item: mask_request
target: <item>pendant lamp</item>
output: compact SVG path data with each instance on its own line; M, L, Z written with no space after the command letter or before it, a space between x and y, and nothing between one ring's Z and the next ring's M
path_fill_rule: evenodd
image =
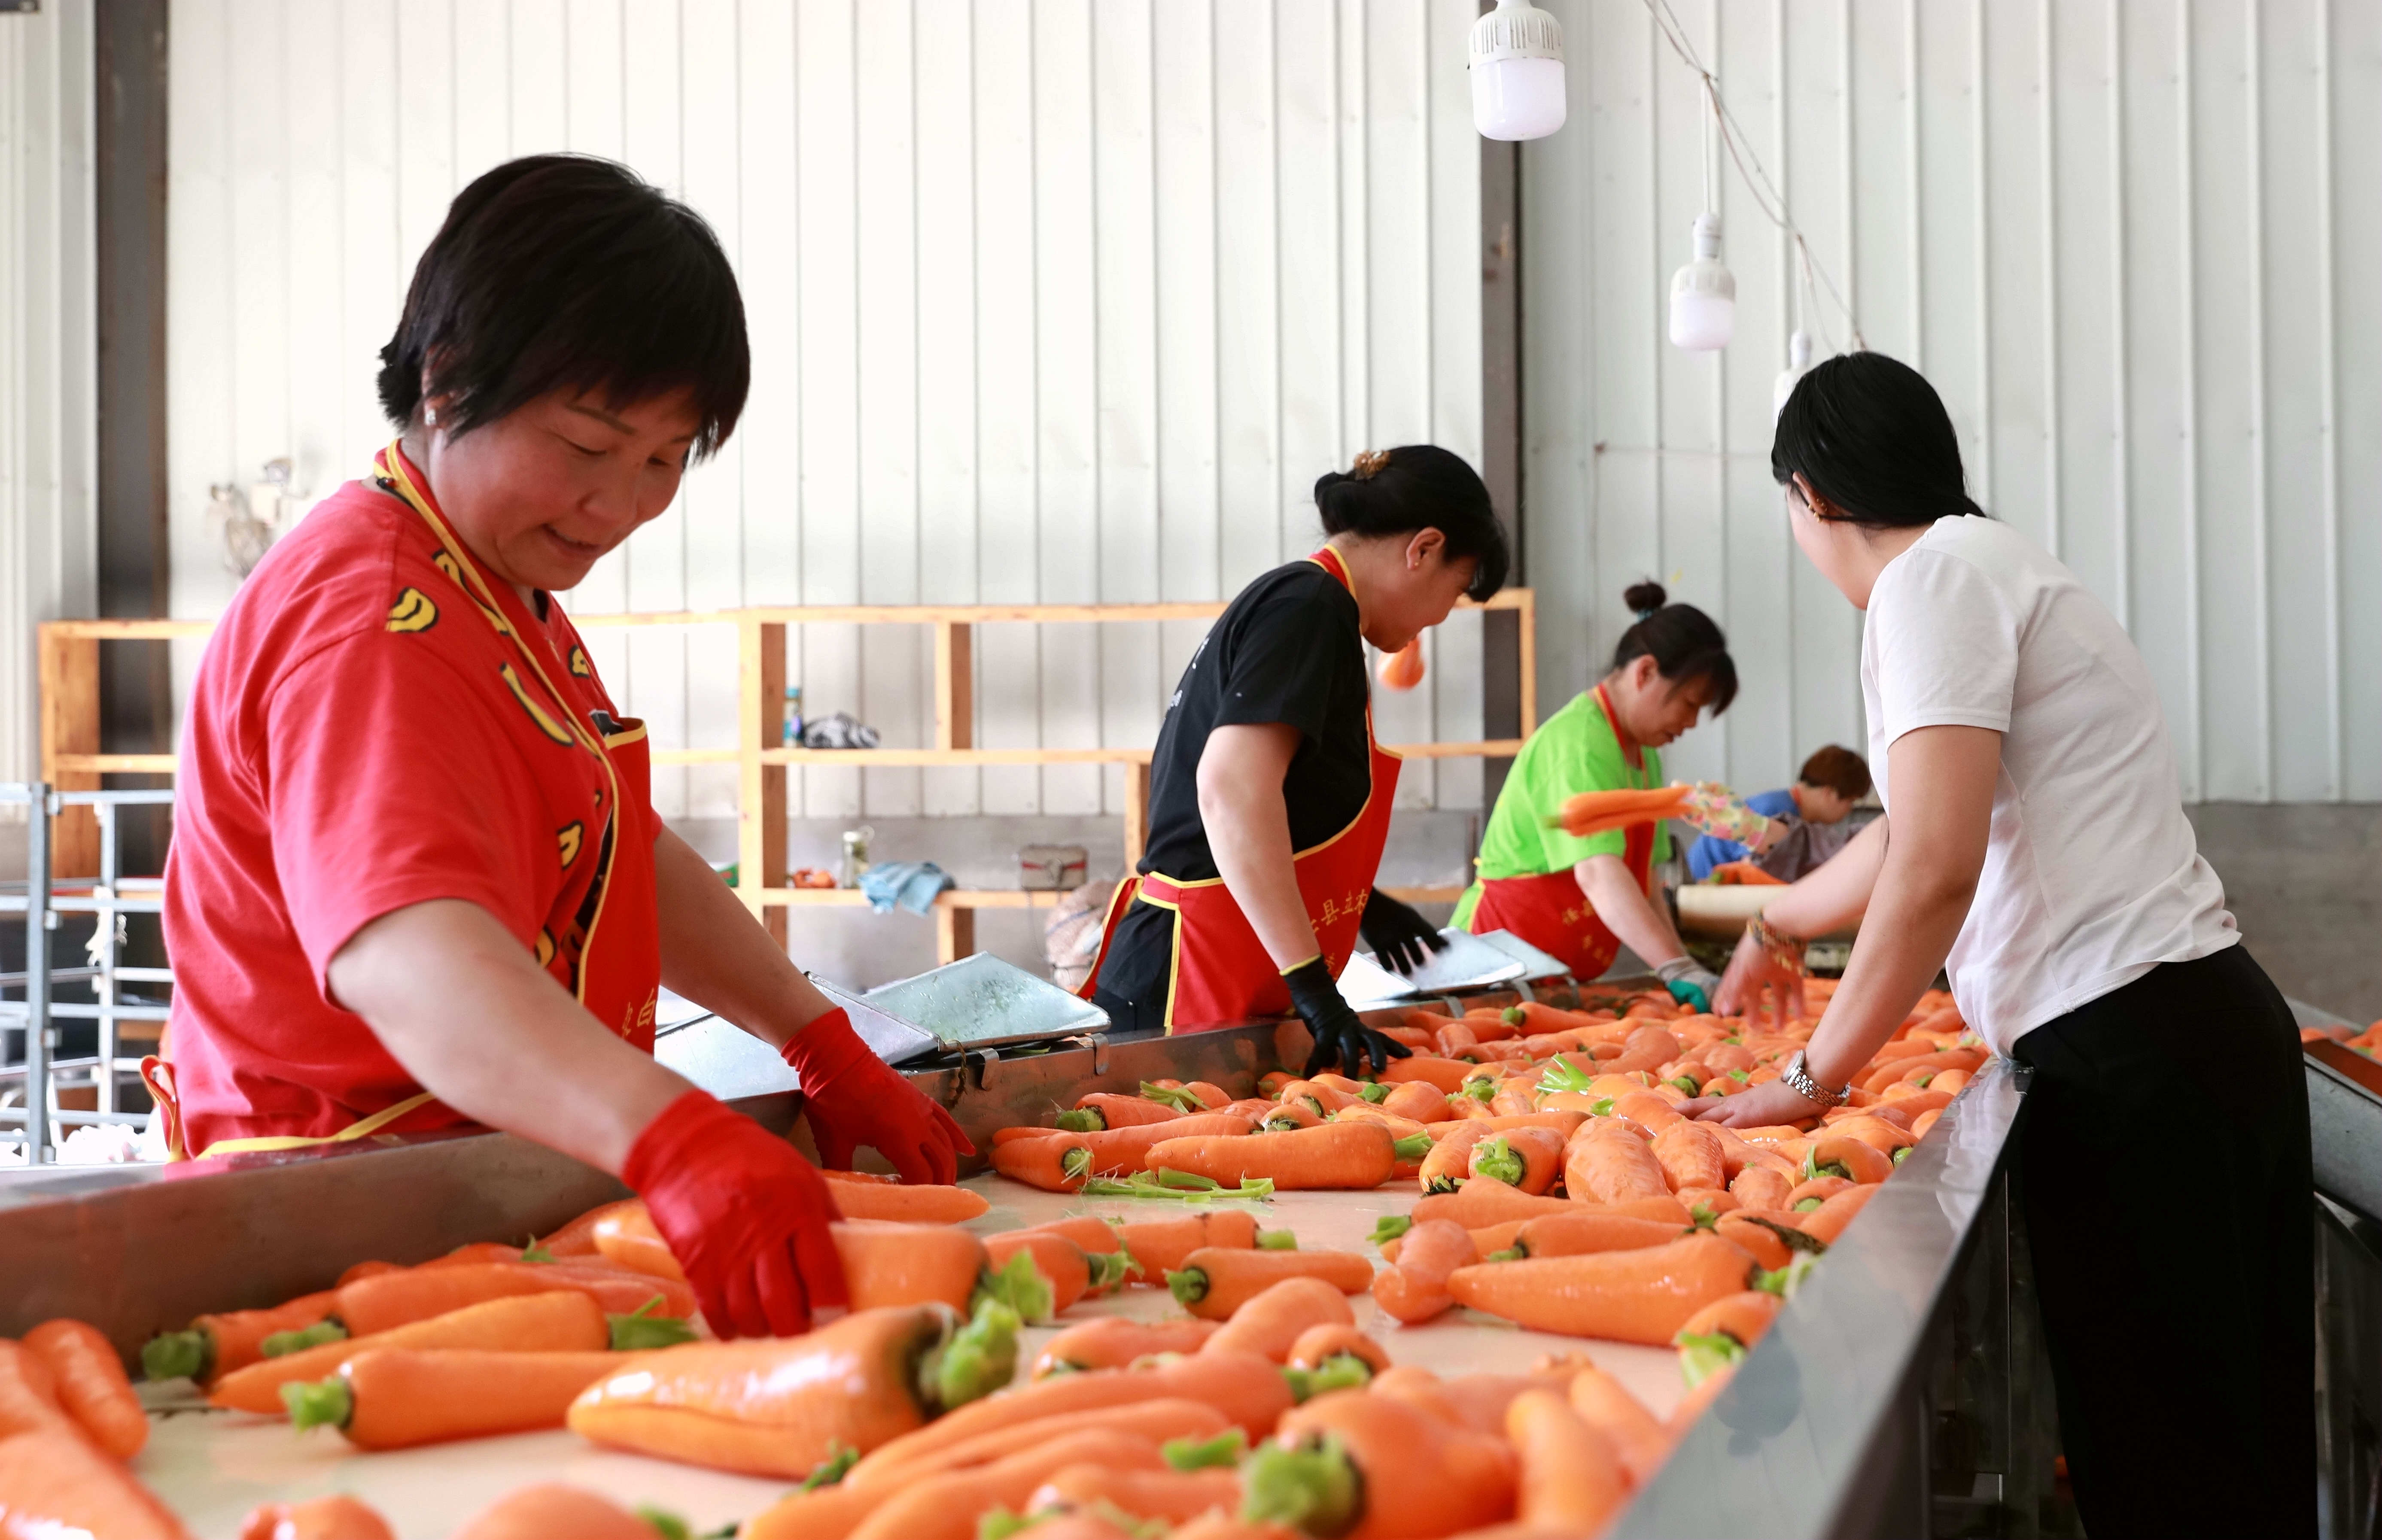
M1790 336L1788 366L1777 375L1774 389L1774 420L1780 414L1800 379L1811 369L1812 348L1811 336L1799 327Z
M1672 283L1668 331L1670 343L1685 350L1717 350L1726 348L1733 334L1735 285L1733 276L1721 261L1721 227L1718 214L1708 211L1699 216L1693 227L1693 259L1676 273Z
M1566 113L1562 28L1553 16L1523 0L1500 0L1496 9L1478 18L1469 33L1468 62L1476 125L1482 137L1499 141L1524 141L1546 137L1564 126Z

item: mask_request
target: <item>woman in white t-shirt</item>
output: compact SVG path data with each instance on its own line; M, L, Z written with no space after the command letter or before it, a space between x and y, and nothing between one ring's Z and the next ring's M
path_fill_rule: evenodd
M2061 563L1968 499L1955 432L1935 392L1916 371L1875 353L1831 359L1807 373L1779 416L1772 457L1799 547L1864 617L1861 673L1876 787L1887 809L1836 858L1775 898L1739 946L1716 1004L1740 1010L1768 984L1799 996L1801 940L1862 920L1849 967L1808 1048L1778 1081L1681 1110L1737 1127L1805 1121L1844 1100L1848 1084L1945 968L1964 1018L1994 1048L2033 1070L2011 1152L2033 1257L2072 1486L2091 1534L2312 1534L2315 1526L2310 1129L2296 1026L2281 996L2241 945L2216 874L2196 852L2152 678L2124 629Z

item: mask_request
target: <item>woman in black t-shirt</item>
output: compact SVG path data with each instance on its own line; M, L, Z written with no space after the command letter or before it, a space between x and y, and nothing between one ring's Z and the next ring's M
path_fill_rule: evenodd
M1117 1023L1191 1032L1296 1011L1316 1037L1309 1074L1335 1061L1352 1072L1368 1057L1376 1071L1406 1050L1361 1026L1335 985L1361 931L1385 962L1411 968L1439 944L1427 921L1372 887L1388 825L1399 762L1372 742L1363 642L1394 653L1445 617L1462 595L1486 600L1504 584L1508 555L1484 484L1459 457L1433 446L1414 446L1360 455L1352 471L1326 473L1314 489L1328 543L1312 556L1261 575L1236 597L1196 652L1170 703L1152 761L1149 843L1137 877L1121 886L1087 991Z

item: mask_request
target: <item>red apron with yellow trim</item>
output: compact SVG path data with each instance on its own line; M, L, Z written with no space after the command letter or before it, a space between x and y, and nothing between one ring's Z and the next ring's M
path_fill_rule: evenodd
M1090 999L1119 920L1135 898L1175 912L1165 1021L1168 1033L1200 1031L1288 1014L1292 1008L1287 984L1222 878L1183 882L1155 872L1123 881L1111 900L1099 955L1078 994ZM1368 705L1367 734L1370 776L1367 801L1352 821L1332 837L1292 857L1295 880L1327 967L1336 977L1355 949L1361 915L1376 877L1390 825L1401 760L1377 744ZM1337 553L1327 547L1308 557L1348 587L1348 574Z
M490 583L454 532L419 474L394 442L375 458L372 483L406 502L428 526L442 546L433 562L510 646L513 659L499 670L501 685L552 740L592 755L604 768L600 825L579 833L583 847L564 861L594 856L595 869L572 912L557 918L537 938L534 959L614 1033L649 1054L653 1049L660 965L650 797L650 749L643 722L612 718L567 682L574 673L590 672L576 644L563 656L551 634L509 586ZM291 1149L359 1141L435 1101L432 1093L420 1091L327 1135L271 1135L215 1141L205 1151L186 1152L171 1062L153 1055L141 1069L166 1125L171 1158Z
M1504 929L1565 963L1576 979L1593 979L1605 972L1616 958L1621 942L1595 913L1570 868L1548 874L1484 879L1468 923L1473 934ZM1656 825L1650 821L1626 827L1623 862L1642 891L1651 891L1651 859ZM1602 684L1594 692L1608 723L1615 722L1613 708ZM1642 755L1629 752L1636 767L1643 768Z

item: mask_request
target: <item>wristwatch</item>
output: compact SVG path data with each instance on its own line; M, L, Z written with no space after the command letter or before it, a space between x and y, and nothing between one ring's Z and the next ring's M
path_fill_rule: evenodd
M1834 1107L1845 1105L1849 1099L1850 1085L1834 1090L1823 1086L1811 1076L1806 1068L1806 1054L1799 1049L1781 1072L1781 1081L1808 1099L1824 1107Z

